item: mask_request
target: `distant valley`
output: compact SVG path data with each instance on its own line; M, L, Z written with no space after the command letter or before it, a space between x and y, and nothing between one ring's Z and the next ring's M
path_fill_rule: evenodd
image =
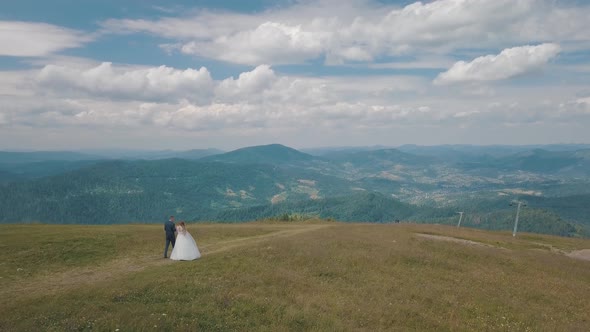
M161 222L169 213L185 220L236 222L268 218L299 219L309 217L331 218L346 221L387 222L412 222L456 224L459 210L465 213L464 226L492 229L511 229L516 209L508 204L514 200L526 201L527 205L521 213L520 230L569 236L588 236L590 227L590 145L510 146L417 146L313 149L301 151L277 144L244 148L227 152L212 149L177 151L0 152L0 222L32 222L98 224L141 222Z

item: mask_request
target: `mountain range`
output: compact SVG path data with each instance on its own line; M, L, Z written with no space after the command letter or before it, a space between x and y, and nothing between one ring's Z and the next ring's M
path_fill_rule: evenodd
M70 152L0 152L0 222L102 223L159 222L171 213L188 220L243 221L281 216L288 219L294 216L316 216L348 221L392 222L399 221L456 223L458 210L466 212L464 225L492 229L509 229L515 212L508 204L512 200L525 200L531 203L522 217L529 215L536 220L521 222L525 230L573 236L587 235L590 222L587 212L590 205L590 151L587 146L551 146L547 148L446 146L434 147L403 146L399 148L348 148L316 150L311 154L278 144L242 148L228 152L210 149L185 151L127 153L125 158L105 154Z

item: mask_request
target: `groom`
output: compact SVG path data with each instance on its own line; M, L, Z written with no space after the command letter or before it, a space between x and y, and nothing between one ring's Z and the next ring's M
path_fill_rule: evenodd
M167 254L170 242L172 244L172 248L174 248L175 244L175 236L176 228L174 223L175 219L174 216L170 216L169 220L165 223L164 228L166 235L166 241L164 254L164 258L167 258Z

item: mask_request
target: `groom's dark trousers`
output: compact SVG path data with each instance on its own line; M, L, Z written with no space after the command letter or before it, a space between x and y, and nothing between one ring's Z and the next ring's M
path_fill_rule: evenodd
M164 254L164 258L167 258L168 249L170 244L172 244L172 248L174 248L175 244L175 237L174 233L176 229L174 223L170 221L167 221L164 226L164 229L166 233L166 241Z

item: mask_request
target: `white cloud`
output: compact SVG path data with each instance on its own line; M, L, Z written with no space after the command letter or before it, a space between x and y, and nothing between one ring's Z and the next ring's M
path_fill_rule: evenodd
M105 62L95 67L83 69L52 65L45 66L37 76L37 80L41 86L59 93L70 91L111 98L119 98L141 100L164 100L186 98L197 101L205 100L210 96L213 83L209 71L203 67L197 70L191 68L184 70L179 70L169 67L163 66L147 68L122 68L114 67L110 62Z
M31 90L32 86L31 77L35 77L36 71L32 70L15 70L11 71L0 71L0 100L2 97L15 96L22 96L33 97L35 93Z
M61 65L46 65L35 74L29 73L30 84L55 96L64 96L70 98L95 98L160 102L175 102L186 100L201 105L212 103L250 103L275 102L284 105L291 103L298 104L302 103L311 104L334 103L341 101L357 102L359 99L371 102L393 97L400 99L409 94L421 91L429 82L425 79L414 76L360 76L350 77L346 76L318 77L277 75L269 65L260 65L249 71L240 73L237 78L231 77L221 80L213 80L207 68L180 70L164 66L156 67L144 67L116 66L110 63L92 64L77 62L73 66ZM10 85L15 80L6 80L5 87L15 93L22 90ZM18 77L16 72L12 77Z
M90 126L98 128L129 127L133 128L150 127L174 128L192 131L218 131L281 128L292 131L301 128L331 128L351 126L388 125L388 121L401 121L416 114L409 110L419 107L391 104L387 101L418 89L425 82L413 77L325 77L317 78L277 75L269 65L262 65L234 77L218 81L212 80L207 69L181 71L166 67L140 68L117 66L107 63L89 67L79 67L84 63L78 63L74 67L47 65L36 73L7 75L4 83L0 79L0 93L4 92L9 96L0 101L3 126L73 127ZM11 81L28 87L21 92L10 85ZM194 97L199 84L205 84L199 99ZM28 82L13 80L28 77Z
M94 38L79 31L44 23L13 21L0 21L0 56L33 57L46 56L65 49L80 47Z
M274 85L278 79L273 70L267 65L260 65L251 71L241 73L237 79L232 78L228 78L220 82L216 89L216 97L223 100L248 100L252 99L252 96L261 96L268 89Z
M264 22L253 30L240 32L233 35L219 37L213 40L204 42L189 42L181 47L181 52L189 54L197 54L230 62L248 64L256 64L268 62L275 64L299 62L303 59L312 59L317 57L322 53L323 49L320 35L304 29L299 25L293 26L275 22Z
M167 67L134 67L109 64L89 64L82 61L71 67L64 64L46 66L41 69L0 73L0 138L9 138L8 132L18 135L18 129L36 128L41 132L78 132L83 128L108 136L112 131L128 132L130 139L144 137L148 133L172 133L220 138L220 142L232 142L239 145L247 144L245 138L257 139L260 144L289 133L297 143L299 138L312 142L310 136L332 137L332 144L359 144L357 139L369 144L383 143L394 137L433 144L444 142L433 133L455 135L455 129L471 130L471 135L477 135L476 128L490 130L490 135L479 143L497 143L491 133L492 128L501 132L505 126L519 126L534 134L533 128L556 122L565 129L550 133L556 139L571 132L580 137L587 137L575 126L590 125L590 110L587 98L588 85L513 87L495 86L493 95L482 92L467 98L462 89L433 87L427 79L414 76L334 76L314 77L282 75L267 65L261 65L233 77L214 81L206 68L179 70ZM202 83L203 89L194 88Z
M320 145L313 137L331 137L331 144L444 143L481 139L478 143L499 143L513 132L501 130L505 126L519 126L529 135L513 142L522 143L532 137L555 141L578 138L589 141L586 127L590 127L589 78L585 56L590 46L590 32L587 21L590 16L590 5L577 1L533 0L444 0L416 2L406 6L392 5L376 0L294 0L261 11L246 13L200 10L160 11L164 18L108 20L101 23L102 31L91 36L50 24L0 21L0 55L33 57L16 61L31 66L28 70L0 71L0 141L5 141L47 134L97 132L95 142L115 131L122 133L117 137L142 143L165 132L203 139L214 137L227 144L247 145L245 137L255 137L261 144L289 134L295 142L305 141ZM79 46L104 33L128 34L145 33L158 35L161 49L251 66L229 77L212 78L215 67L178 69L167 66L153 67L104 63L88 59L63 56L61 50ZM534 84L487 84L542 70L558 56L562 54L548 75ZM349 68L323 68L321 72L334 72L337 76L317 76L319 62L329 65L344 65ZM302 66L280 67L275 65L312 62L306 73L293 73ZM562 128L543 132L536 128L550 128L554 122ZM387 75L393 71L408 70L409 75ZM432 84L433 75L430 69L443 71ZM229 66L222 71L233 70L242 66ZM209 140L209 146L218 146L216 140Z
M110 19L101 23L104 33L117 33L128 34L138 32L144 32L169 38L182 40L201 39L209 38L213 36L221 36L238 32L259 24L259 18L256 16L225 12L221 13L213 13L206 11L199 11L196 15L184 17L165 17L155 21L140 19Z
M341 64L349 62L369 62L393 59L400 55L431 55L436 56L467 48L474 49L495 49L511 45L541 43L551 41L572 48L590 44L590 32L587 28L587 18L590 14L590 6L561 3L550 0L442 0L427 2L418 2L402 7L380 4L374 1L358 1L346 2L325 0L321 1L302 1L288 7L280 7L252 14L216 13L201 11L185 17L168 17L153 21L143 20L109 20L102 23L105 31L116 33L144 32L165 37L175 41L164 45L167 50L177 49L185 53L236 63L258 65L262 63L273 64L300 63L320 58L331 64Z
M450 67L454 62L450 57L446 56L420 56L412 59L408 59L400 60L395 62L377 63L367 65L368 68L377 69L442 69Z
M560 45L550 43L546 43L535 46L523 46L505 49L499 55L488 55L477 58L470 62L461 61L457 62L448 70L438 75L433 83L440 85L467 82L493 81L506 79L540 69L544 66L560 52Z
M556 118L559 119L563 118L570 119L573 117L577 118L584 117L590 117L590 97L585 97L583 98L579 98L560 104L558 110L560 111L556 114Z

